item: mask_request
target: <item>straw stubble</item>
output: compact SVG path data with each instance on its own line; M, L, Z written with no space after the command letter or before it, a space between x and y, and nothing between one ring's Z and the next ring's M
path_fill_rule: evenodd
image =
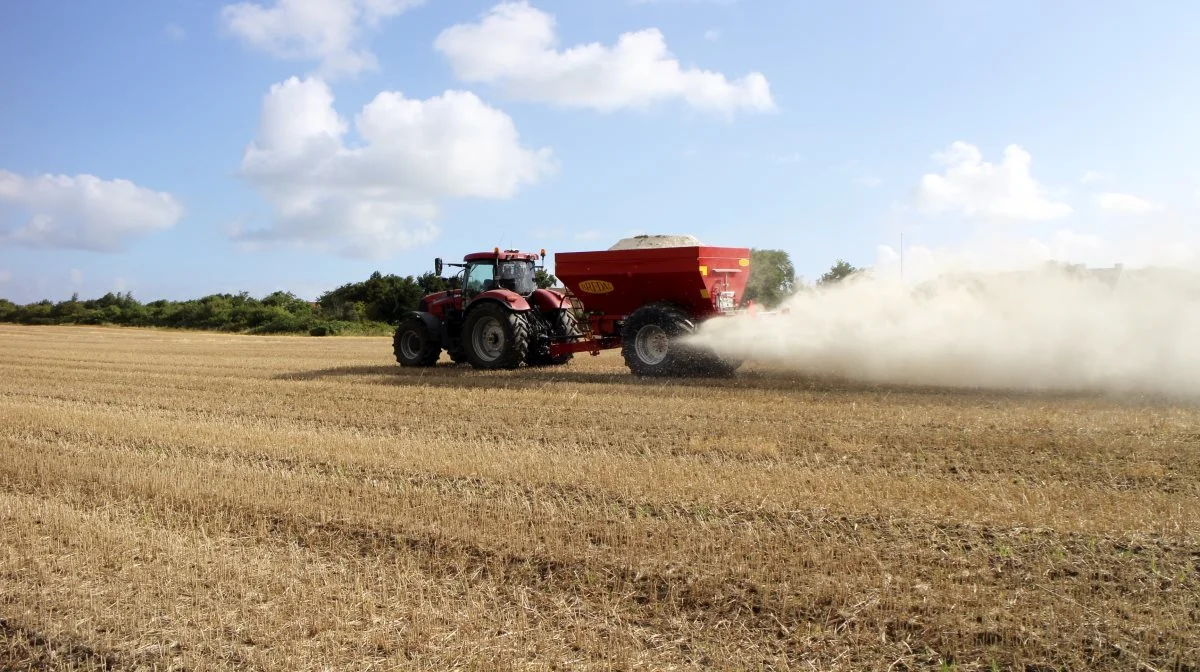
M378 668L575 669L914 668L953 663L963 670L1043 665L1093 669L1198 665L1200 474L1200 409L1164 399L1076 394L972 393L932 388L866 386L748 367L733 380L639 381L628 375L615 352L551 370L487 373L446 365L422 372L395 367L387 339L255 337L117 329L0 327L0 661L13 668L361 669Z

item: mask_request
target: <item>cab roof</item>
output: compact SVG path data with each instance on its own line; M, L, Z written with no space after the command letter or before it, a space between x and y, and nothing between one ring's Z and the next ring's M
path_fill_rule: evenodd
M537 261L539 257L538 253L522 252L515 250L506 250L500 251L492 250L494 251L472 253L465 255L463 260L467 262L500 260L506 260Z

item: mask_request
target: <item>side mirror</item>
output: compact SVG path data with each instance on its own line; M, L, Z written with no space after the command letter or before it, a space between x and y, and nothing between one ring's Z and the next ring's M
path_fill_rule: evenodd
M434 260L435 273L438 277L442 277L443 267L443 260L439 257Z

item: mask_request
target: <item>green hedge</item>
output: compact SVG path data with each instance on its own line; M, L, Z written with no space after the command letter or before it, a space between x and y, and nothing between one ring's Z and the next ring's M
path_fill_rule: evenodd
M288 292L274 292L258 300L245 292L237 294L215 294L187 301L158 300L143 304L128 293L109 293L97 299L80 300L76 294L70 300L54 303L48 300L22 305L0 298L0 322L34 325L116 325L226 331L252 334L377 335L389 333L405 312L415 310L421 297L428 293L445 290L445 282L431 273L419 277L386 275L376 272L364 282L347 284L325 293L315 302L306 301Z

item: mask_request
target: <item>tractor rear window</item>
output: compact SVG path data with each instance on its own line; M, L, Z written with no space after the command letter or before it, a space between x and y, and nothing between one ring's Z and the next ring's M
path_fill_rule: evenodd
M503 261L498 264L496 281L499 287L508 289L522 295L526 295L532 293L536 287L533 264L528 261Z

